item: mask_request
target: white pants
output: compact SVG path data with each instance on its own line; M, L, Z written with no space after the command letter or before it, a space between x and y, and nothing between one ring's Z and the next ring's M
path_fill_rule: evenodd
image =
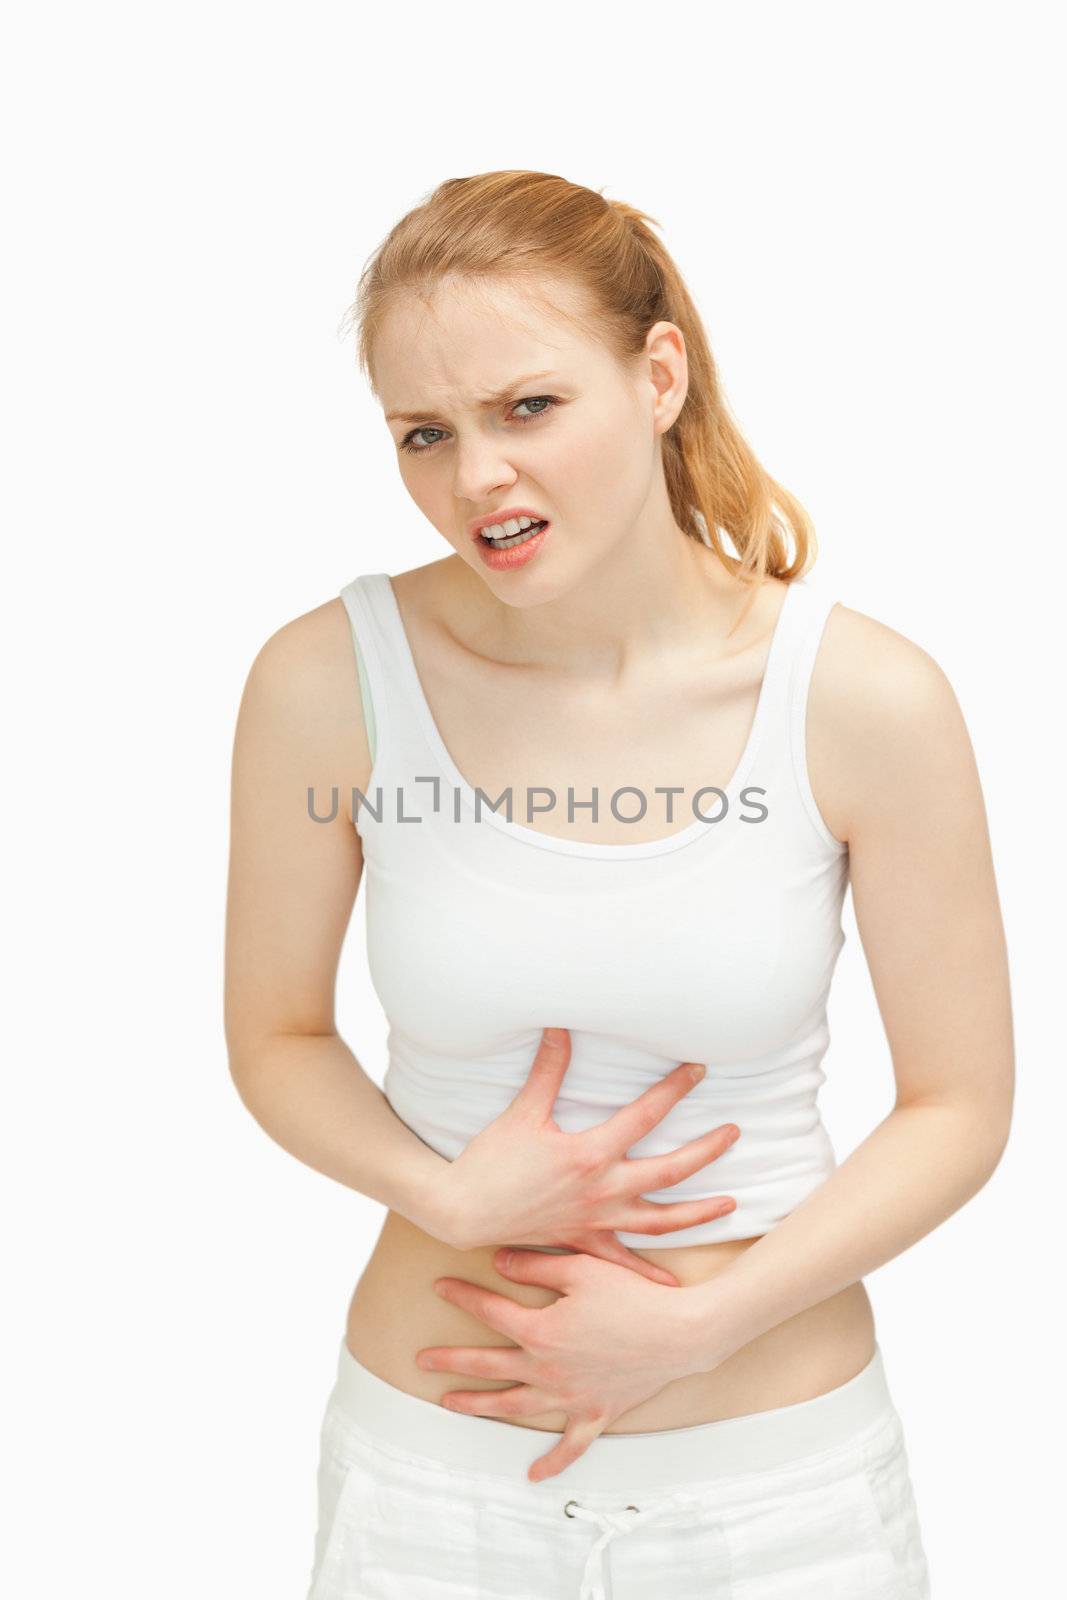
M601 1436L565 1471L536 1484L524 1478L527 1467L551 1448L551 1432L455 1412L392 1387L355 1360L342 1340L336 1382L329 1397L320 1435L319 1516L309 1600L930 1600L929 1580L900 1419L889 1394L880 1347L857 1377L810 1401L681 1429Z

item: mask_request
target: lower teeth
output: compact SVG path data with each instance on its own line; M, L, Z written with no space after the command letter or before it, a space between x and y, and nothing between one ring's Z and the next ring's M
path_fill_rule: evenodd
M521 544L538 532L546 525L542 522L513 536L500 539L489 539L485 540L494 548L504 549Z

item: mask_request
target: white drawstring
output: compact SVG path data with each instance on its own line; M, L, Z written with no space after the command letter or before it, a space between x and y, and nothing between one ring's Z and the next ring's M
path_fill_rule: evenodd
M675 1493L644 1511L630 1504L621 1512L595 1511L584 1508L575 1500L568 1500L563 1509L567 1516L592 1522L602 1530L588 1555L578 1600L608 1600L604 1551L615 1537L629 1534L652 1521L663 1522L667 1512L678 1509L686 1511L706 1506L706 1500ZM688 1514L666 1519L668 1524L682 1525L690 1520Z

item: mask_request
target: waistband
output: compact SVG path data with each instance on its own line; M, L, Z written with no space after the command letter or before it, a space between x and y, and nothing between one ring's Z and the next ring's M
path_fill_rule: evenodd
M598 1436L573 1466L573 1472L605 1491L666 1488L697 1480L703 1482L786 1467L800 1459L851 1445L896 1416L878 1343L870 1360L854 1378L807 1401L678 1429ZM546 1454L559 1434L490 1418L457 1413L394 1387L357 1362L342 1338L332 1401L355 1427L388 1447L426 1456L448 1466L520 1481L533 1461ZM456 1376L452 1388L464 1387L463 1376Z

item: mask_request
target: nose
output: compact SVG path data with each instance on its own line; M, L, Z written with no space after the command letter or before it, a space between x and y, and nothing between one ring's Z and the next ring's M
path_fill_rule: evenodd
M455 446L453 491L456 498L474 505L483 506L513 486L518 479L515 470L507 464L498 446L491 441L475 439Z

